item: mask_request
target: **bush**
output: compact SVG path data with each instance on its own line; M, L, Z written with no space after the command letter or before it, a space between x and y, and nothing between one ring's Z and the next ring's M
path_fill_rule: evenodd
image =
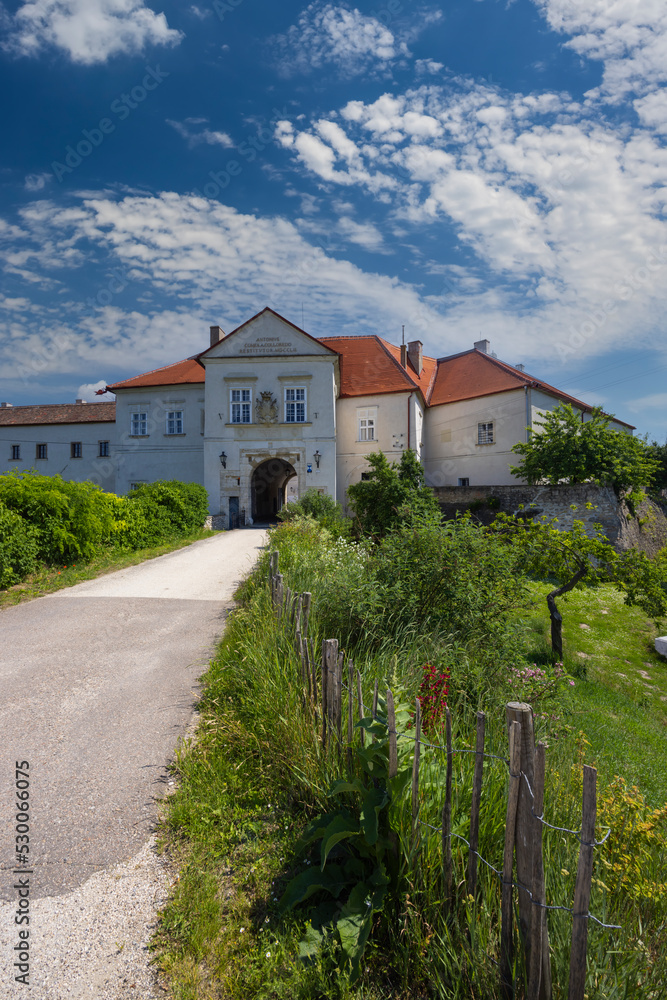
M198 484L175 481L157 481L152 483L143 484L131 492L126 499L128 507L126 518L125 538L132 548L152 545L164 540L186 534L202 527L208 513L208 498L205 488Z
M37 564L37 538L35 529L30 525L17 513L9 509L0 502L0 587L6 587L18 582L35 569Z
M346 517L340 504L339 505L331 495L319 493L317 489L312 488L296 501L285 504L278 515L280 521L292 521L297 518L307 516L314 518L320 525L339 537L347 536L350 532L350 521Z
M113 496L103 492L99 486L90 482L74 482L63 480L60 475L47 476L31 471L13 472L0 476L0 500L35 529L38 558L50 564L62 564L78 558L91 559L99 547L110 542L114 533Z
M423 469L414 452L408 450L401 455L400 463L389 463L384 454L380 452L370 454L367 459L371 469L367 478L349 487L347 493L361 533L368 536L381 537L393 527L404 522L414 516L420 517L429 516L439 521L441 517L440 507L431 489L425 486Z

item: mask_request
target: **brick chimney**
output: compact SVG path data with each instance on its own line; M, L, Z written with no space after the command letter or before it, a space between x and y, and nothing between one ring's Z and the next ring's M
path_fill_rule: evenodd
M487 338L474 343L474 348L482 353L487 354L491 354L490 346L490 342Z
M421 341L413 341L408 343L408 357L419 376L423 367L423 346Z
M212 347L224 338L225 334L221 327L216 325L217 326L210 326L210 346Z

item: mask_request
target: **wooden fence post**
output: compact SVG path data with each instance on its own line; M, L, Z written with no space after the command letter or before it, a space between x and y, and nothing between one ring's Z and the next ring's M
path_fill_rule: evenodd
M274 598L274 605L278 619L280 620L282 614L283 592L284 585L282 574L278 573L275 575Z
M389 747L388 778L390 779L396 776L398 771L397 738L396 730L395 707L392 692L388 688L387 693L387 720ZM377 695L377 681L376 683L376 697Z
M585 987L588 926L588 920L595 839L596 805L596 781L597 773L595 768L584 765L583 774L582 825L580 839L580 848L574 899L572 936L568 1000L583 1000Z
M485 729L485 714L480 711L477 715L476 740L476 751L471 810L470 831L470 846L468 862L468 869L467 890L469 895L474 897L476 892L477 878L477 857L479 834L479 821L484 759Z
M545 905L546 899L543 860L543 828L541 818L543 811L545 772L545 743L539 742L535 749L533 817L533 866L532 889L533 910L531 932L531 945L528 981L527 1000L551 1000L552 988L548 934Z
M513 880L513 856L515 841L521 774L520 770L521 752L521 723L512 720L509 727L510 767L510 775L507 810L502 882L501 917L501 992L505 1000L511 1000L515 994L512 975L513 959L512 896Z
M361 677L360 673L357 669L356 678L357 676L357 690L358 702L359 718L360 720L365 717L365 713L362 690ZM365 733L362 727L360 730L360 740L362 748L365 746Z
M351 775L353 767L353 750L352 750L353 736L354 684L354 668L351 658L348 662L348 708L347 737L348 747L347 751L348 767Z
M301 595L302 599L302 618L301 631L303 636L308 635L308 627L312 596L311 592L305 592Z
M341 651L338 656L336 661L334 675L334 721L339 743L340 744L342 740L342 678L344 662L344 655Z
M308 646L310 662L312 674L312 694L315 707L317 706L318 698L317 671L317 666L312 639L308 638L306 641Z
M338 664L338 639L333 639L323 640L322 657L322 713L323 717L322 728L322 743L326 746L328 732L332 732L336 723L336 707L335 680Z
M443 865L444 897L449 907L452 907L452 863L451 828L452 771L453 767L451 717L450 708L446 706L446 749L447 757L445 795L445 802L443 808L442 828L443 844Z
M419 809L419 800L418 796L419 786L419 773L421 741L421 708L419 698L417 698L415 712L415 739L412 774L412 825L413 837L416 833L417 829L417 821Z
M525 776L519 783L519 798L516 825L516 869L517 883L527 888L532 894L533 860L533 832L534 828L532 791L534 780L534 747L533 716L531 706L525 703L511 702L506 706L507 722L518 721L521 725L520 770ZM530 957L530 934L532 913L533 909L530 894L520 887L518 891L519 913L519 926L528 964Z

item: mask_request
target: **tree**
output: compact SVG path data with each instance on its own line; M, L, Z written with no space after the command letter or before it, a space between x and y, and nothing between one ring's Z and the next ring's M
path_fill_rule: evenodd
M605 582L612 582L624 592L626 604L639 606L649 616L655 619L663 617L667 612L667 554L665 550L653 561L643 552L633 549L618 553L604 535L601 526L597 525L595 537L587 536L583 521L575 520L571 531L558 531L553 521L526 519L500 513L488 530L492 534L501 534L519 555L524 572L542 579L553 578L559 583L546 597L551 621L552 650L556 660L562 660L562 617L556 605L556 598L577 587L592 586Z
M647 443L629 434L609 427L610 417L595 407L589 420L582 420L581 415L568 404L560 404L554 410L547 413L542 421L536 422L544 429L539 433L534 433L529 441L516 444L512 450L521 456L519 464L510 468L513 475L523 478L529 483L570 484L589 482L612 486L617 492L629 490L635 503L640 499L645 488L649 487L658 468L658 463Z
M667 441L661 445L656 441L652 441L648 446L649 452L655 460L657 464L657 468L653 478L652 486L654 490L659 491L667 489Z
M370 469L367 478L349 487L346 493L362 534L376 537L383 536L390 528L403 522L413 514L440 519L440 507L431 489L424 485L424 471L413 450L403 452L399 463L390 463L382 452L371 453L367 458Z

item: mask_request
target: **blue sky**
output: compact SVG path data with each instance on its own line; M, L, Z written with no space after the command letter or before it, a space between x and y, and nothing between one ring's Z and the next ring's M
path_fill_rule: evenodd
M139 0L36 0L0 4L3 153L0 169L0 354L3 399L18 404L93 398L94 387L178 360L207 346L210 324L230 330L268 304L315 336L376 332L390 340L421 339L428 354L445 357L487 337L497 356L621 417L662 442L667 436L667 149L667 8L662 0L453 0L445 5L399 0L352 3L237 0L149 5Z

